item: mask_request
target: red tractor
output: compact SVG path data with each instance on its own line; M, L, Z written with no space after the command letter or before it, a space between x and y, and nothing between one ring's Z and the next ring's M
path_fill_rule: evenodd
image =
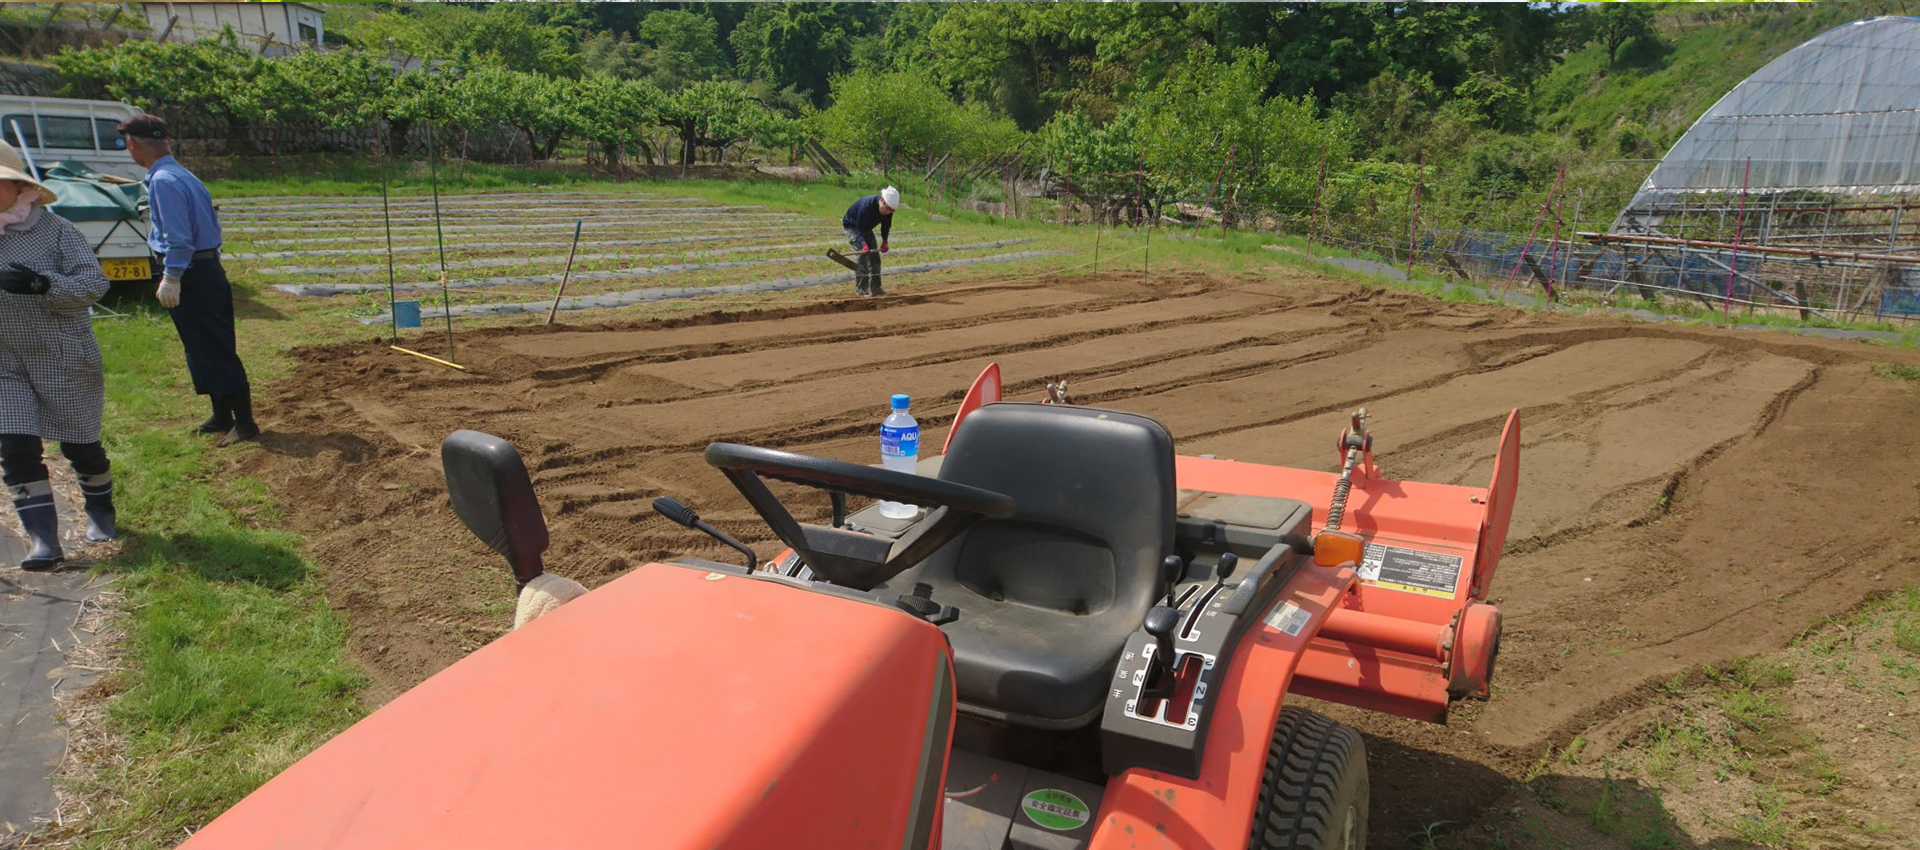
M1340 474L1176 454L1169 430L1147 416L1062 404L1000 403L998 368L989 367L956 418L944 455L923 461L920 476L747 445L713 444L705 453L790 549L766 565L673 500L656 502L662 513L741 548L746 566L690 559L645 565L502 637L412 689L301 760L193 837L185 848L774 848L1050 848L1364 848L1369 798L1363 739L1352 729L1284 701L1290 692L1443 723L1451 699L1485 696L1499 637L1499 613L1484 601L1513 508L1519 425L1509 417L1488 489L1385 480L1373 466L1364 410L1340 438ZM521 457L501 439L461 430L442 445L452 504L465 523L509 561L522 587L541 577L547 531ZM799 523L765 483L770 479L833 493L832 526ZM846 516L847 495L923 506L918 519L890 520L871 507Z

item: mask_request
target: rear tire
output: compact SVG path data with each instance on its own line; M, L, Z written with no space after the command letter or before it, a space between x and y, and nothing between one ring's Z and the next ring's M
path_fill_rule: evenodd
M1369 781L1363 740L1355 730L1322 715L1290 705L1281 710L1275 729L1254 814L1249 850L1361 850L1365 849L1369 803Z

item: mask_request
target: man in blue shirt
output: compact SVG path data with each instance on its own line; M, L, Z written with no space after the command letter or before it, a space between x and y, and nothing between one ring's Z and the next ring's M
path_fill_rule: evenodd
M843 224L849 243L858 254L856 273L856 293L862 296L882 296L880 253L889 251L888 240L893 214L899 205L899 192L895 187L887 186L879 195L862 197L852 204L843 217ZM879 230L879 238L874 238L876 225Z
M118 127L134 160L150 170L146 179L151 225L147 241L164 268L156 298L170 313L183 346L195 393L210 396L213 415L194 430L198 433L223 434L217 445L226 446L258 437L259 429L253 417L248 376L237 353L232 291L220 259L222 236L216 210L205 184L174 159L165 120L144 113L122 121Z

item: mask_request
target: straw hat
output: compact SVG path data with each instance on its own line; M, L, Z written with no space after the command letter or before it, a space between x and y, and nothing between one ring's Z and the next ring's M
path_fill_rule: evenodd
M24 168L24 162L14 146L0 140L0 180L8 180L28 183L39 190L38 204L43 207L49 207L58 202L58 194L33 178Z

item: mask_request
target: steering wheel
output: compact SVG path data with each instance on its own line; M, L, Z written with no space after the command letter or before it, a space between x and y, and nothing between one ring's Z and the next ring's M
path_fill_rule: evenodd
M867 591L900 574L982 519L1011 517L1015 507L1010 496L950 481L830 459L732 443L713 443L705 451L706 462L722 471L778 536L818 576L836 585ZM798 523L782 502L766 487L763 477L822 490L929 507L929 516L910 534L894 542L855 532Z

